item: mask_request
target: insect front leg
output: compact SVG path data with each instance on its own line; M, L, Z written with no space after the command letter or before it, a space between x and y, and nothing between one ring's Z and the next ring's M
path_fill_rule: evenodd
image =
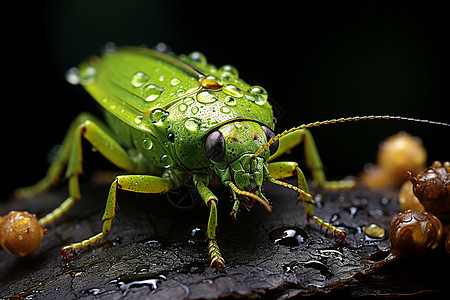
M63 258L67 259L69 250L71 250L73 254L77 249L82 249L95 243L107 235L111 229L112 221L115 216L116 208L116 195L117 189L125 190L140 193L153 193L155 194L164 193L170 190L174 187L174 183L170 180L156 176L148 175L123 175L121 176L117 176L111 185L108 196L104 213L102 217L103 222L102 231L95 235L78 243L74 243L64 247L60 250Z
M25 188L18 191L26 194L33 194L42 192L58 181L67 163L66 175L68 179L69 189L69 197L55 210L39 220L40 224L44 226L54 221L66 213L81 196L78 177L82 172L82 137L89 141L103 156L120 168L127 170L132 170L135 166L134 161L116 140L112 136L106 126L99 120L93 116L85 113L79 116L72 124L64 140L57 157L50 167L46 177L35 185L29 188Z
M304 143L304 149L306 161L306 166L311 170L314 181L321 186L331 189L350 188L354 187L355 181L351 180L331 181L327 181L323 169L323 165L312 135L310 131L306 129L302 129L291 133L280 138L278 151L270 157L270 161L271 161L296 146L302 142Z
M346 231L338 228L324 221L320 218L314 215L313 206L311 205L315 203L310 194L309 188L305 177L302 171L298 166L297 162L275 162L267 164L268 166L270 177L270 181L277 184L289 186L289 184L282 182L276 180L292 176L296 174L297 175L299 192L299 201L303 202L305 206L305 210L307 218L308 224L310 219L321 227L332 232L334 236L336 232L339 236L338 242L341 242L345 239Z
M215 262L217 270L221 270L225 267L224 260L222 256L216 239L217 221L217 208L218 200L216 196L210 191L202 181L195 180L198 191L205 203L210 209L209 220L208 219L207 233L208 247L211 263L210 262L211 267Z

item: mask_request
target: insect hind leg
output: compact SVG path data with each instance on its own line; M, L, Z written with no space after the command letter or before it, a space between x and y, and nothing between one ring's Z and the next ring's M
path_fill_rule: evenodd
M304 199L305 195L300 194L299 199L304 203L308 224L310 220L311 220L322 228L330 231L333 235L337 234L339 243L343 242L347 233L346 231L338 228L324 221L320 218L314 215L313 207L310 201L305 201L310 199ZM309 188L307 184L306 179L301 169L296 165L296 171L298 179L298 186L307 193L309 194Z
M112 136L107 127L97 118L87 113L81 113L74 121L71 125L54 162L50 166L46 176L34 186L18 189L16 193L20 196L31 196L43 192L58 182L64 169L67 165L65 176L68 180L69 192L69 197L57 208L38 221L43 226L50 224L66 213L81 197L79 185L79 176L82 172L82 140L83 136L87 140L106 158L122 169L131 170L134 168L135 164L133 160L116 140Z
M310 131L306 129L302 129L300 130L294 131L280 138L279 141L280 142L278 151L274 155L270 157L270 161L287 152L296 146L303 142L306 162L306 166L310 169L314 180L320 186L330 189L334 189L351 188L355 186L355 181L353 180L327 181L326 178L322 161L312 135Z
M308 185L305 177L302 171L298 166L297 162L273 162L268 165L270 174L269 181L276 184L291 188L299 192L299 201L305 205L305 210L308 223L312 220L312 221L320 226L320 227L330 231L334 234L336 233L339 236L338 241L341 242L345 239L346 232L324 221L320 218L314 215L313 205L315 202L310 193ZM289 177L296 174L297 175L298 183L298 188L291 186L290 184L281 182L275 179L279 179Z

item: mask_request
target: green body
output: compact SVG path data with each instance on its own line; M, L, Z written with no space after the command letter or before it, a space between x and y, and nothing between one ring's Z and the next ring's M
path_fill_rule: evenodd
M82 171L82 139L86 139L107 159L125 171L125 175L117 176L111 184L104 214L102 231L91 238L72 244L61 249L63 256L68 257L68 252L91 245L109 233L116 209L116 190L120 189L142 193L162 193L178 188L191 176L196 187L205 204L210 208L207 231L208 246L211 264L215 263L218 269L224 267L224 260L220 253L216 237L218 199L208 187L211 178L217 175L225 186L229 187L234 199L233 210L231 216L235 217L241 208L249 209L258 202L271 212L271 206L260 190L265 181L293 189L300 193L299 200L305 204L306 216L322 227L338 234L341 241L346 236L344 231L324 222L313 214L312 199L302 171L295 162L269 162L303 141L307 166L311 169L314 180L322 186L337 187L352 186L353 182L326 182L322 168L322 164L310 132L302 125L275 137L273 112L266 92L261 86L251 86L241 79L236 69L228 64L219 69L208 63L200 52L193 52L189 56L165 54L147 48L127 47L104 53L102 57L93 57L68 73L68 80L72 83L80 83L104 109L106 123L84 112L72 123L55 160L51 165L45 177L35 185L17 190L17 196L28 196L42 192L58 182L66 166L65 174L69 185L69 197L52 212L40 219L40 223L44 226L51 223L70 209L81 197L78 178ZM298 187L277 180L297 174Z
M139 171L146 172L156 175L161 175L163 170L168 167L179 168L189 173L212 174L211 163L202 150L205 135L225 123L242 120L251 120L267 126L273 130L273 113L266 96L250 93L251 87L238 77L233 67L225 67L220 70L207 63L205 59L192 60L188 57L183 57L183 61L172 56L149 49L136 47L122 49L106 54L100 59L91 59L91 63L85 63L80 66L81 83L105 110L107 123L127 149L134 149ZM206 76L215 76L208 79L223 85L219 90L202 86L201 81L208 80ZM170 142L167 138L170 133L175 136L174 142ZM95 76L89 76L83 79L82 74L94 72Z

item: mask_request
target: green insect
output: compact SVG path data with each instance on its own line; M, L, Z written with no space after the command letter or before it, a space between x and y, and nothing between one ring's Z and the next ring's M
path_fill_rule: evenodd
M313 178L320 186L335 188L353 187L354 181L330 182L326 180L320 158L311 134L306 128L340 122L389 118L408 120L402 117L370 116L338 119L302 125L275 135L274 130L274 116L267 92L261 86L251 86L240 78L237 70L232 65L225 65L218 69L207 62L205 56L198 52L178 56L140 47L124 47L105 52L101 57L94 57L68 72L68 80L73 83L80 83L104 109L104 115L106 123L87 113L81 113L71 125L56 157L43 179L34 185L16 190L17 196L30 196L43 192L58 182L64 171L68 181L69 197L56 209L39 220L42 227L50 224L67 212L81 196L79 186L79 176L82 172L82 138L86 139L106 158L118 167L126 171L127 175L117 176L111 184L103 217L103 226L101 232L85 240L63 247L60 251L65 259L77 250L90 246L109 234L116 209L116 193L118 189L142 193L165 193L179 188L191 177L201 198L210 210L206 234L211 264L220 269L225 266L216 238L218 198L207 188L213 176L218 176L223 184L230 189L234 202L231 216L235 218L240 209L250 209L255 203L260 203L270 212L272 207L261 191L263 182L271 182L297 191L305 207L307 218L338 236L339 242L345 238L345 231L325 222L313 214L314 200L310 194L304 175L296 162L271 162L276 158L303 141L307 166L311 169ZM298 187L279 180L294 175L298 177ZM430 122L422 120L408 119L415 121Z

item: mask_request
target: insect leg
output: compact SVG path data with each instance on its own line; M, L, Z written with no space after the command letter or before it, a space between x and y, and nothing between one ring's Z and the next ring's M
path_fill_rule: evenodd
M96 118L87 113L81 113L71 124L67 133L54 159L50 165L48 169L45 177L32 186L19 188L15 190L14 195L17 197L28 197L42 193L49 189L51 186L56 185L59 181L62 173L68 161L74 133L76 128L87 119Z
M73 123L61 147L60 154L58 154L57 164L50 167L50 171L55 166L51 174L49 180L59 179L61 172L67 162L67 167L65 175L69 182L69 197L56 209L38 221L43 226L53 222L67 212L81 197L78 178L82 171L82 137L86 138L102 155L119 167L126 170L132 170L135 164L132 159L119 143L115 141L104 124L96 118L88 114L81 114Z
M315 202L311 198L308 185L305 177L302 171L298 166L297 162L273 162L268 165L270 176L274 178L279 179L291 176L297 174L298 181L298 185L299 189L304 192L299 194L299 200L304 203L308 224L310 220L311 220L323 228L330 231L334 234L337 233L339 236L339 242L343 241L345 237L346 232L324 221L318 217L314 215L313 206L311 205Z
M278 151L274 155L270 157L270 161L285 153L302 142L304 143L304 149L307 167L311 170L313 179L321 186L332 189L347 188L352 188L355 184L354 180L327 181L323 169L323 165L312 135L310 131L306 129L302 129L291 133L280 138L279 142L280 142Z
M80 242L71 244L60 249L63 258L68 259L68 251L70 250L74 253L76 249L82 249L93 244L101 239L108 234L111 228L113 218L115 217L116 207L116 195L117 189L125 190L140 193L164 193L172 189L174 186L173 182L167 179L150 175L124 175L120 176L117 176L111 185L104 213L102 217L103 223L102 232Z
M215 262L217 270L221 270L225 267L224 260L222 256L216 239L217 219L217 206L218 200L216 196L209 190L203 182L199 181L196 184L198 190L202 198L207 206L210 207L210 213L208 223L207 232L207 236L209 253L211 261L211 267Z

